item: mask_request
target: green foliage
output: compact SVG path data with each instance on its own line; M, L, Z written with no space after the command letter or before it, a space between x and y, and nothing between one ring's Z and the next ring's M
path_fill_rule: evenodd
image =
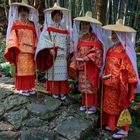
M132 126L131 124L132 129L139 129L140 131L140 118L139 120L140 116L140 96L138 93L136 96L135 94L135 99L133 103L131 104L130 109L132 120Z
M79 94L78 89L78 81L75 79L69 79L68 82L69 85L71 90L70 93L74 95L75 95Z
M134 13L138 16L140 16L140 10L138 10Z
M5 52L5 48L6 48L5 40L4 42L2 38L3 38L2 35L0 35L0 41L2 42L0 43L0 63L6 62L6 60L4 59L4 52ZM1 40L2 40L2 41Z
M81 102L82 95L78 90L78 81L75 79L68 79L69 88L70 90L69 91L71 99L72 97L72 102L75 103L79 102L80 100Z
M139 95L135 95L135 102L136 102L140 103L140 95L138 94Z
M140 116L140 108L139 108L135 111L136 112L132 114L132 127L136 128L140 130L140 118L139 120Z
M140 76L140 55L139 57L138 55L137 60L138 72Z
M7 30L7 24L6 24L6 21L3 22L3 24L0 24L0 30L2 34L5 35ZM4 19L5 20L5 19Z
M45 75L45 73L42 73L38 70L36 70L38 79L40 83L41 81L43 84L46 80Z
M11 76L11 71L10 73L11 69L11 65L7 62L3 62L5 63L1 63L0 66L0 71L2 71L3 72L5 76Z
M138 72L140 76L140 56L138 54L137 57L137 62ZM138 53L140 52L140 45L139 44L135 44L137 45L136 50L137 54Z
M5 48L6 48L5 38L1 33L0 36L0 71L2 72L7 76L11 76L10 70L11 68L10 64L7 62L6 61L4 57Z

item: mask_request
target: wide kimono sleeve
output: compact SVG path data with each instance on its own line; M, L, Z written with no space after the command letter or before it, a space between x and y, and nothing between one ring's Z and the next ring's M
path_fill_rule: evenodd
M50 68L53 64L57 54L57 47L54 46L53 42L51 42L48 31L42 31L42 32L39 39L37 47L35 54L35 59L37 67L41 72L44 72ZM54 49L56 53L55 54L54 59L53 57L50 53L50 49Z
M123 59L121 64L120 79L120 91L119 106L122 108L128 108L130 104L132 101L133 99L134 101L134 91L136 87L138 80L138 78L135 70L128 56L126 54L125 59Z
M86 56L89 58L89 61L86 62L86 66L87 76L91 83L94 88L97 89L99 88L99 73L100 73L103 61L103 51L102 44L98 41L94 43L95 45L89 52Z
M95 64L99 69L102 67L103 59L103 50L102 45L100 41L96 41L95 44L95 46L88 52L87 56L91 62Z
M13 23L10 34L8 41L6 45L6 48L4 56L8 62L9 61L11 63L15 63L15 61L16 57L19 52L18 43L18 36L16 30L12 28L14 27L16 23L14 21Z

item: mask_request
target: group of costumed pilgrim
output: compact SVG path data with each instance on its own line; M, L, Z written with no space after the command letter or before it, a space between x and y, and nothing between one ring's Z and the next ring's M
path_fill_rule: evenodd
M46 72L46 90L50 95L63 101L65 101L68 94L69 93L68 78L76 78L78 82L78 89L82 96L82 103L80 110L89 115L95 113L98 105L99 107L99 99L101 98L102 105L101 109L102 114L101 119L102 125L106 125L105 129L110 130L115 130L120 129L115 133L113 134L113 138L120 138L128 136L129 126L132 123L124 123L124 125L118 125L118 121L124 109L126 112L134 98L134 93L140 91L140 86L137 68L135 48L135 42L136 32L133 28L123 25L123 21L120 19L113 25L107 25L102 27L102 23L92 17L92 12L88 11L85 16L75 18L73 21L73 28L72 26L70 10L60 7L56 2L52 8L44 9L44 22L42 32L40 32L39 23L39 15L37 9L29 5L27 1L24 0L20 3L11 3L9 11L9 19L7 31L5 57L10 64L14 64L16 69L15 84L15 93L28 96L36 93L35 88L35 81L36 77L35 72L36 67L41 72ZM99 93L102 86L102 94Z

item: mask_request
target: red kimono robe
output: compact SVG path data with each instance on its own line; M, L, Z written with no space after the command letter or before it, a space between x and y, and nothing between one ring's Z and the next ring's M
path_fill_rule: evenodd
M80 58L87 57L88 59L89 60L84 62L78 61L76 61L71 64L71 69L75 69L77 71L78 75L78 89L82 94L82 105L89 106L97 106L98 104L98 98L99 80L99 75L103 60L103 50L102 45L101 43L93 33L87 33L89 34L84 34L79 40L76 57ZM87 97L87 101L86 102L86 97ZM85 70L85 66L86 64L86 68ZM87 96L86 95L87 93Z
M40 38L38 46L36 53L36 56L37 68L42 72L46 71L46 88L50 93L51 94L57 95L60 94L68 94L68 92L69 90L67 81L68 77L68 66L67 62L69 53L69 49L70 41L68 40L69 36L69 32L64 28L61 25L58 29L58 27L55 27L55 24L47 28L47 31L43 32ZM54 47L55 52L54 61L53 63L53 57L50 53L50 50L53 49ZM49 42L51 42L54 44L49 45ZM43 42L45 43L42 43Z
M34 88L35 82L35 78L34 74L35 74L34 68L35 70L34 55L37 43L37 38L34 25L30 22L26 23L26 24L21 20L17 20L13 22L13 24L10 35L7 45L5 53L5 57L10 63L14 63L16 67L16 83L15 88L18 90L28 90Z
M137 81L138 81L136 73L130 60L121 44L122 43L120 43L115 46L109 49L107 53L106 64L105 71L105 75L110 74L111 74L111 78L108 79L104 81L104 92L103 111L104 111L103 118L103 123L108 125L109 126L111 130L115 130L117 124L118 118L121 112L124 108L128 108L131 102L134 98L134 90L136 87ZM123 129L128 130L128 126Z

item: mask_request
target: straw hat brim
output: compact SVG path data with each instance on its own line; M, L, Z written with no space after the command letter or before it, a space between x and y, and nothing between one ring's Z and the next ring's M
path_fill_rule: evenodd
M27 4L15 2L16 3L11 3L10 6L24 6L35 11L36 11L38 10L33 7Z
M114 31L121 32L135 32L137 31L132 28L128 26L121 25L117 25L115 24L113 25L109 25L103 26L103 29Z
M44 13L50 11L58 10L68 12L70 12L70 10L65 8L59 7L53 7L51 8L46 9L45 8Z
M99 21L93 18L84 16L85 17L78 17L73 20L78 21L83 21L92 23L101 25L103 24Z

